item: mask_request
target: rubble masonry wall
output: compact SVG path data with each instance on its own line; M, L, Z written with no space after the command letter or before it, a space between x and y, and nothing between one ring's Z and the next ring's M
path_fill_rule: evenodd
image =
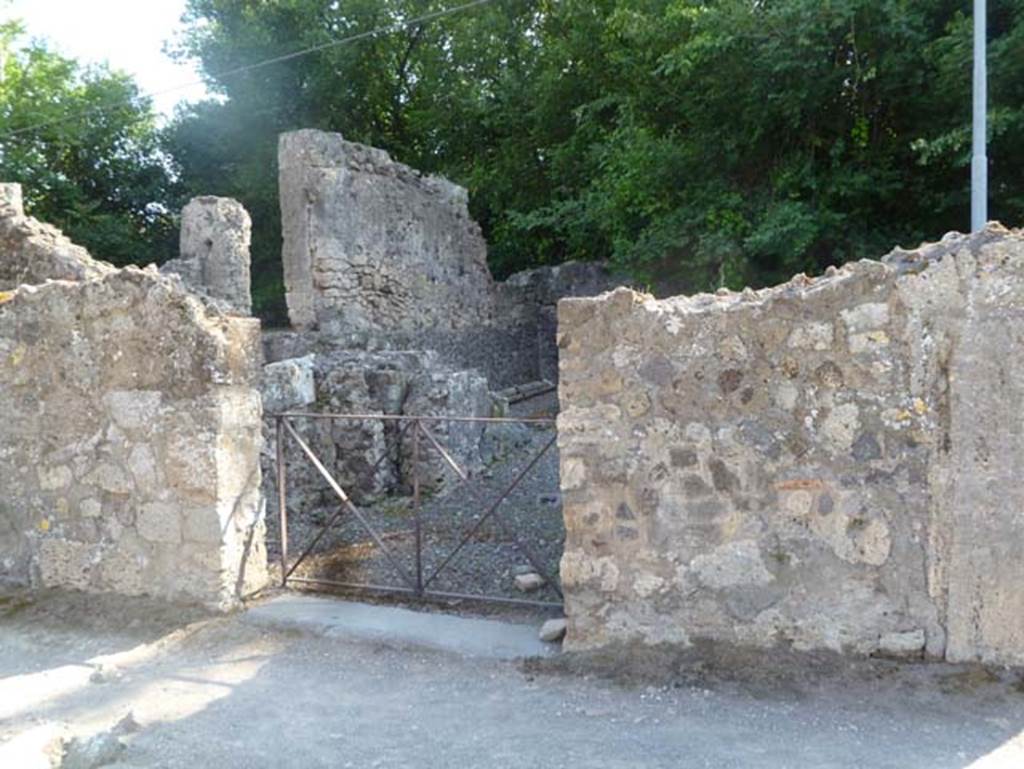
M250 262L251 220L245 208L235 199L213 196L200 196L192 199L182 210L181 217L179 257L161 265L161 272L178 274L190 290L200 293L226 312L248 316L252 314Z
M475 222L468 216L466 191L442 178L425 176L391 160L385 151L344 141L339 135L306 129L281 135L279 161L286 292L291 323L301 329L316 325L323 331L338 336L398 331L411 332L438 327L450 330L489 321L492 310L493 283L485 265L486 245Z
M269 355L270 361L300 356L321 348L435 351L441 364L456 369L479 369L495 389L556 376L555 303L561 296L597 293L614 285L604 265L573 263L523 272L503 283L495 283L488 268L486 244L477 225L469 215L467 191L443 178L424 175L391 159L383 150L345 141L340 135L310 129L282 134L279 146L280 192L283 238L282 256L290 321L296 330L289 355Z
M954 234L914 252L896 251L882 262L861 261L814 280L799 278L773 289L660 300L623 289L594 298L563 300L558 307L561 362L559 441L567 539L561 571L569 620L567 648L578 650L634 644L686 646L703 639L749 647L788 645L800 649L1024 664L1024 488L1019 465L1024 452L1024 338L1019 330L1024 307L1024 233L992 226L971 237Z
M0 297L0 473L5 488L0 504L0 579L17 583L161 597L227 608L266 581L260 489L261 402L257 386L260 366L259 325L256 319L222 316L187 292L178 278L159 275L154 268L117 270L99 264L50 228L8 210L0 219L0 231L21 233L18 247L5 240L0 256L0 275L12 275L11 265L35 262L34 284L5 285ZM44 280L47 264L58 264L57 280Z

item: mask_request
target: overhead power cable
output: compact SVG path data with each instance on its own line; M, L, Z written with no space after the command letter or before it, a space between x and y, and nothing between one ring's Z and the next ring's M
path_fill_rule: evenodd
M397 22L281 55L216 73L204 79L199 79L162 89L140 94L140 98L150 99L155 97L205 84L209 80L222 80L263 68L357 41L399 31L493 2L493 0L474 0L467 3L428 13L412 19ZM0 134L0 142L14 136L71 121L87 115L100 114L127 105L127 101L122 99L111 103L17 129Z

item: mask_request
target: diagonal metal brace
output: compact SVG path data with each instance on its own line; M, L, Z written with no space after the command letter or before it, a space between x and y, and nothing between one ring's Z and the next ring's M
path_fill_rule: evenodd
M346 508L342 504L334 513L328 521L324 523L317 535L303 551L293 564L283 572L283 581L286 582L320 541L327 532L340 517ZM368 471L371 475L390 454L392 450L388 450L378 458ZM412 423L407 423L399 430L398 441L395 446L399 446L402 439Z
M425 424L421 423L417 420L419 429L433 447L463 482L467 481L469 477L468 473L462 469L435 437Z
M540 562L524 544L510 530L496 513L501 504L557 440L557 433L545 445L517 475L512 482L490 506L483 516L481 516L454 549L423 583L425 589L443 571L488 519L495 517L505 534L510 537L518 549L524 554L538 574L544 577L546 581L561 598L562 593Z
M359 520L405 582L415 590L417 586L416 581L409 576L396 557L386 545L360 510L351 500L313 451L298 434L287 419L283 419L283 423L285 427L313 465L340 499L345 507Z

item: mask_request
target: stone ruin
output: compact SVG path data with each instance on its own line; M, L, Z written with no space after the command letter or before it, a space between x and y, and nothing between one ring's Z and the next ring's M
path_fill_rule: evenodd
M392 160L384 151L345 141L338 135L306 129L281 135L279 153L284 272L289 316L294 330L268 338L268 360L299 356L317 348L380 351L430 350L451 369L477 369L495 390L558 375L555 345L555 306L561 297L595 295L618 284L602 264L572 263L518 273L504 282L493 281L486 262L486 243L468 211L467 191L443 179L422 174Z
M317 328L336 339L356 341L359 335L380 337L393 332L415 334L438 327L448 331L491 322L494 286L486 264L486 245L477 226L467 214L468 197L465 190L441 178L424 176L392 160L385 151L345 141L337 134L306 130L284 134L280 139L279 158L284 271L288 309L292 325L298 329Z
M273 422L261 416L296 409L350 413L485 416L501 413L507 400L495 388L528 384L558 373L553 314L559 296L608 289L612 281L600 265L568 265L523 273L502 284L493 281L486 265L486 245L468 214L465 190L392 162L385 153L315 131L299 131L281 138L281 182L285 270L293 329L262 334L250 311L250 217L236 200L198 197L182 210L180 256L157 268L117 268L99 261L51 227L23 215L19 185L0 185L0 408L0 473L8 489L0 514L0 581L155 596L227 608L266 584L265 536L266 504L276 513ZM409 492L411 447L394 425L297 420L296 426L340 481L359 499ZM463 465L476 470L494 453L498 437L476 424L438 424L433 430ZM316 510L334 499L312 466L289 453L290 500L297 510ZM447 474L436 455L421 466L424 489L442 492Z
M772 647L1024 665L1024 489L1017 460L1024 456L1024 343L1016 327L1024 308L1024 232L992 225L973 236L953 235L914 251L896 250L880 262L862 261L770 289L660 300L622 288L595 298L562 300L559 307L561 476L567 537L561 571L569 620L567 647L575 650L688 646L701 642L766 649Z
M266 574L259 462L261 420L259 321L223 315L188 292L179 279L160 275L155 268L119 270L97 261L54 229L23 215L19 186L0 185L0 476L5 483L0 512L0 581L137 595L143 594L225 608L264 585Z
M42 223L24 215L21 185L0 183L0 289L9 290L23 284L38 284L50 279L56 280L79 281L106 276L115 270L114 266L93 259L84 248L73 243L56 228Z
M243 206L234 199L210 196L204 196L192 199L181 212L180 237L180 257L166 262L159 268L162 273L179 275L190 290L200 294L226 312L246 316L252 315L250 267L251 219Z
M561 568L571 650L685 649L701 643L1024 665L1024 518L1015 458L1022 454L1020 344L1013 325L1024 306L1024 233L998 227L851 265L777 287L661 300L619 287L599 264L540 268L496 283L485 266L485 244L467 212L465 191L391 161L385 153L312 130L283 135L280 150L284 264L292 329L263 332L248 314L248 216L232 201L200 197L183 212L182 258L156 269L114 269L22 212L17 185L0 185L0 465L7 492L0 506L0 579L231 605L265 583L264 503L275 503L273 421L264 417L288 411L479 416L504 413L508 396L559 381L559 443L566 538ZM393 426L370 420L355 425L296 419L296 427L357 499L408 492L410 448ZM440 437L471 470L487 463L501 437L480 426L454 426ZM313 468L289 455L290 499L297 510L320 509L334 501ZM443 469L426 467L426 488L444 492Z
M494 281L486 264L486 243L468 211L467 191L443 179L424 175L394 161L382 150L348 142L336 134L304 129L281 135L279 153L284 275L291 329L266 332L264 395L269 412L296 411L398 415L450 415L488 417L504 413L504 391L547 380L549 390L557 379L556 303L563 296L596 294L615 285L604 265L573 263L519 273L503 283ZM401 439L395 423L296 420L295 426L345 487L364 500L409 489L411 436ZM433 428L460 464L472 470L482 467L501 428L470 424L439 423ZM332 505L333 496L313 467L298 455L289 462L289 496L300 509ZM443 492L447 475L440 457L425 452L425 489ZM276 511L273 482L274 438L268 430L264 458L265 488L271 511Z

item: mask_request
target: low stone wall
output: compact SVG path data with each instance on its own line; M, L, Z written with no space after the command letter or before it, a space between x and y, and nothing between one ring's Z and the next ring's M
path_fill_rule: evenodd
M260 360L258 320L213 314L175 278L160 276L154 268L116 270L94 263L84 250L72 247L82 273L77 280L51 280L40 285L19 285L0 293L0 472L4 489L0 504L0 580L26 584L159 597L226 608L265 583L266 570L260 486L261 403L257 388ZM48 264L64 279L68 241L52 228L43 228L45 238L58 250L35 263L32 280L46 280ZM22 251L2 250L0 275L19 267Z
M882 262L859 261L813 281L802 277L774 289L658 300L623 289L596 298L563 300L558 307L561 366L559 440L567 538L562 570L569 621L567 648L577 650L629 644L687 646L701 639L749 647L789 647L1024 665L1024 486L1016 460L1024 454L1024 341L1015 330L1024 311L1024 233L993 225L973 237L954 234L914 252L895 251Z

